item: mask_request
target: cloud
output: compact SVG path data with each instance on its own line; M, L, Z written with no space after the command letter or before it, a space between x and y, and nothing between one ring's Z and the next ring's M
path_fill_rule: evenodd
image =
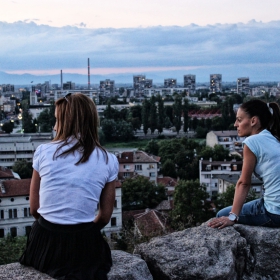
M81 68L85 66L88 57L91 61L91 67L98 68L154 67L192 67L196 69L202 68L212 70L227 69L231 72L235 71L237 76L246 69L249 73L245 76L250 76L250 72L255 73L254 65L263 71L271 72L269 67L280 64L280 54L279 50L280 42L280 21L275 21L268 23L257 22L253 20L245 24L241 23L200 26L193 24L184 27L172 26L165 27L160 26L141 28L129 28L115 29L111 28L93 29L85 28L86 24L82 22L75 26L67 26L59 28L46 25L38 25L33 22L21 21L14 23L0 22L0 71L64 69L69 68ZM230 70L227 66L232 65Z

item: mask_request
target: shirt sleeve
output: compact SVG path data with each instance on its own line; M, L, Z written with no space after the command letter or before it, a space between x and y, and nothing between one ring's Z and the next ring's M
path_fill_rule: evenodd
M39 174L40 164L40 158L41 144L35 151L33 158L33 166L32 164L33 169L37 171Z
M255 138L257 137L249 136L251 137L247 137L243 142L243 144L246 144L247 146L256 157L258 160L259 151L256 139Z
M110 166L108 182L112 182L113 181L117 178L119 170L119 164L117 159L115 155L111 154L108 153L109 161L110 163L111 161Z

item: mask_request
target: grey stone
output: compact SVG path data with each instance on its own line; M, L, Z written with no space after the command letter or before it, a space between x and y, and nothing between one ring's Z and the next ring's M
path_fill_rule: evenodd
M112 252L113 266L110 271L108 275L108 280L152 280L153 278L148 268L146 263L142 259L135 255L132 255L123 251L114 250Z
M122 251L114 250L113 249L112 254L113 265L108 275L108 280L153 280L151 273L150 273L146 263L140 258L131 254ZM19 264L20 263L11 263L13 264L4 265L0 266L0 280L46 280L55 279L48 275L40 272L31 267L27 267Z
M238 225L234 225L235 230L239 232L246 240L248 245L248 248L250 252L249 259L247 259L246 273L251 279L271 280L270 279L276 280L280 279L280 228L276 228L258 227L241 225L236 224Z
M10 263L12 264L5 265L1 265L0 268L0 280L49 280L54 279L46 274L40 272L31 267L27 267L22 265L18 263Z
M202 226L188 229L161 237L154 238L149 242L138 245L135 251L146 261L151 272L155 280L162 280L197 279L240 279L244 272L245 268L245 262L248 253L246 240L231 226L222 230L209 228L205 223Z

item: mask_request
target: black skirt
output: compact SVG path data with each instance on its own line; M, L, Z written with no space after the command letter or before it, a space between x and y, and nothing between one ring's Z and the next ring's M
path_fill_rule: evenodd
M56 279L64 280L68 279L85 280L106 280L112 264L111 253L109 246L102 236L99 229L94 222L74 225L60 225L51 223L40 217L33 225L27 241L27 247L20 259L20 263L27 266L31 266L40 271L47 274Z

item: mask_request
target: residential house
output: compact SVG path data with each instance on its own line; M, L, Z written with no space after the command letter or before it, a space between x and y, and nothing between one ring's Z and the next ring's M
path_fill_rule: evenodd
M219 187L219 181L218 176L223 175L235 175L233 174L239 175L241 174L242 166L242 161L238 161L234 160L230 161L212 161L212 159L206 160L201 159L200 161L199 159L199 176L200 184L206 186L206 191L209 193L210 197L217 195L219 190L218 185Z
M242 144L243 140L244 142L245 137L239 137L236 130L227 130L223 131L211 131L207 133L206 140L206 145L212 147L216 145L222 145L222 146L230 151L230 153L235 153L242 154L243 149Z
M156 184L159 170L160 158L156 156L152 155L148 155L148 154L142 151L129 151L127 152L123 152L116 154L119 162L119 172L118 179L122 180L133 177L135 175L141 175L147 177Z

